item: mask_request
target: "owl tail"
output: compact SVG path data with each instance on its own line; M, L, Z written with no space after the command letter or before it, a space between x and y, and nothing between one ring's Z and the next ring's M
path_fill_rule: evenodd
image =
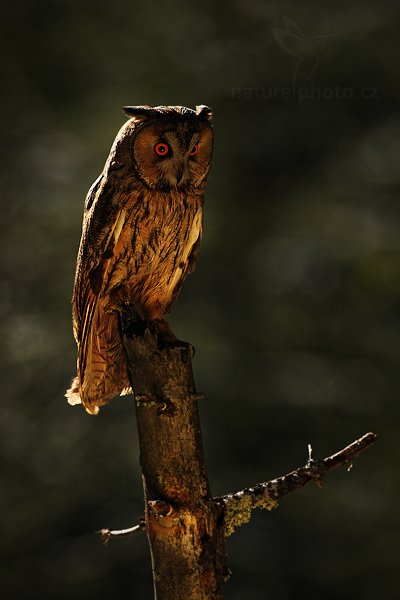
M78 346L78 374L65 394L70 405L82 403L89 414L98 414L100 406L104 405L112 398L118 395L125 395L132 392L129 379L127 361L119 330L119 318L116 312L111 313L101 312L99 305L95 310L90 325Z
M67 400L70 405L75 405L80 404L82 403L79 391L79 382L78 377L75 377L72 382L70 388L66 390L65 396Z

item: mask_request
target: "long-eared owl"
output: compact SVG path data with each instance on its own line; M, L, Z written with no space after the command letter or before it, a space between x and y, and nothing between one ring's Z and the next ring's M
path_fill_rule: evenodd
M121 337L120 312L128 306L142 320L166 325L165 317L178 295L184 280L196 264L202 233L202 215L203 197L211 162L213 139L210 108L202 105L193 110L179 106L131 106L123 108L129 118L117 135L103 170L87 194L83 219L82 235L78 254L73 295L73 331L78 348L77 375L66 395L70 404L82 403L89 413L96 414L101 406L113 397L130 391L128 368Z

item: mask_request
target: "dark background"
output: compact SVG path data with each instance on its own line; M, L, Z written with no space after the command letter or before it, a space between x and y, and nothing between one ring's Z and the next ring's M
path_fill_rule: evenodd
M206 197L205 232L198 269L187 283L170 319L177 336L191 341L197 349L194 365L198 389L207 395L200 408L208 467L214 495L235 490L284 473L306 462L308 442L317 458L335 451L371 429L379 434L379 442L356 462L350 474L343 470L329 477L322 491L312 485L289 497L273 513L259 512L227 542L233 578L224 590L227 600L398 598L400 455L398 419L400 302L399 107L399 11L393 2L344 2L238 0L234 2L93 2L9 2L2 10L1 57L1 246L0 321L2 378L0 440L1 476L1 597L9 599L63 599L151 598L150 556L144 534L102 546L93 532L104 526L124 527L134 523L143 510L133 397L117 398L94 419L62 398L75 370L75 347L71 333L70 299L85 193L102 168L113 140L125 118L120 107L125 104L208 104L214 109L215 157Z

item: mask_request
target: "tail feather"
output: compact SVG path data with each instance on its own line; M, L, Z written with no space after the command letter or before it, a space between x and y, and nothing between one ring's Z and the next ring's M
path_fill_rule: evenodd
M82 403L89 414L98 414L100 406L104 405L112 398L118 395L125 395L132 392L131 388L126 357L120 334L118 313L101 311L101 306L97 305L93 317L90 329L85 337L78 346L78 375L73 381L70 388L66 393L69 404L75 404Z
M75 405L80 404L82 403L79 391L79 384L78 377L75 377L72 382L70 388L66 391L65 396L67 400L70 405Z

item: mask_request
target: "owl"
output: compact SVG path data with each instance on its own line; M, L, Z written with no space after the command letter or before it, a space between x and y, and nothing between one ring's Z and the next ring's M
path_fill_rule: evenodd
M128 106L123 109L129 118L117 135L102 173L90 188L86 198L80 247L78 253L73 294L73 329L77 347L77 376L65 394L70 404L82 403L88 413L97 414L101 406L114 397L131 391L127 362L121 335L121 312L129 308L140 322L157 324L157 330L173 339L165 318L178 295L185 279L196 265L202 233L202 218L203 198L212 157L213 135L210 108L201 104L194 110L180 106Z

